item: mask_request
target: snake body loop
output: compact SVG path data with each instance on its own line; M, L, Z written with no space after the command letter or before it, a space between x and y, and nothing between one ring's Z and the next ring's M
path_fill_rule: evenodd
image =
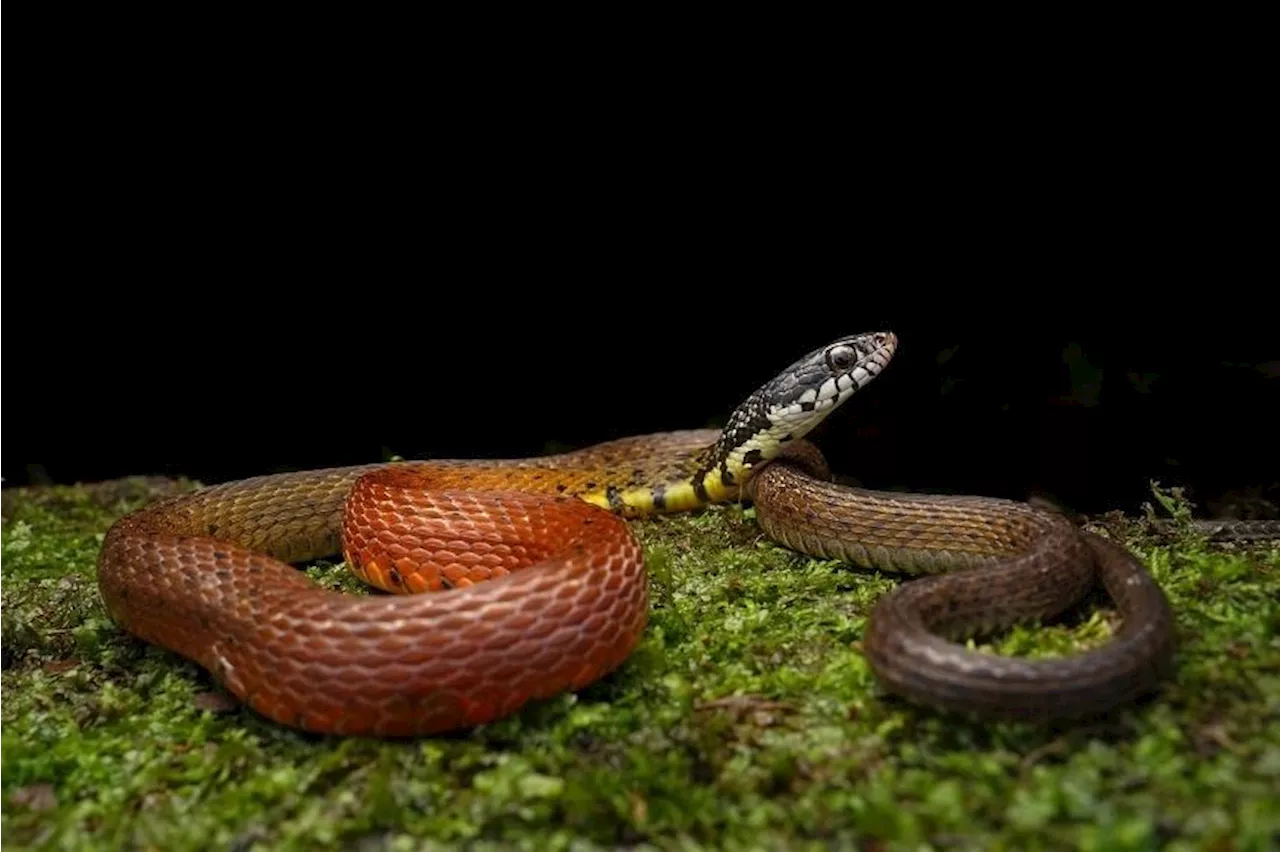
M1154 689L1173 670L1173 618L1163 592L1131 554L1114 543L1077 529L1066 518L1011 501L969 496L925 496L846 488L816 479L801 467L783 461L766 467L747 487L756 500L758 521L768 535L788 546L819 557L845 560L863 567L936 575L909 582L883 598L874 610L862 647L874 671L889 690L937 708L990 718L1053 720L1096 715ZM1080 601L1099 578L1117 605L1123 623L1106 646L1073 657L1045 660L1000 657L968 650L950 640L989 633L1019 622L1052 618Z
M876 606L863 648L887 688L932 706L990 716L1061 718L1100 712L1153 688L1171 669L1173 623L1162 591L1124 549L1022 504L978 498L940 498L850 490L826 482L825 464L802 436L888 365L898 341L889 333L844 338L805 356L738 406L723 430L666 433L616 441L572 453L525 460L414 462L274 475L220 485L153 505L118 521L107 534L99 560L99 586L110 615L132 633L197 661L242 700L272 720L310 730L347 734L406 735L435 733L495 720L534 700L589 684L623 663L644 629L648 601L641 549L622 518L685 510L745 496L755 501L761 526L773 539L800 551L884 569L923 573L969 569L905 584ZM1099 576L1119 606L1124 622L1111 644L1069 659L1032 661L978 654L945 640L1057 613L1078 600ZM288 564L340 552L362 579L391 593L444 591L439 595L349 596L318 587Z

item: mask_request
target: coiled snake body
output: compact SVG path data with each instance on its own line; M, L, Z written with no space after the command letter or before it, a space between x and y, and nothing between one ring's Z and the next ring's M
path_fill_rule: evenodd
M976 497L941 498L855 490L829 484L821 457L801 436L888 365L898 343L891 333L871 333L837 341L800 359L736 409L724 430L677 432L626 439L566 454L522 460L412 462L272 475L219 485L159 503L121 519L108 532L99 560L99 587L110 614L131 633L193 659L257 711L278 722L320 732L386 735L428 734L483 723L513 712L531 700L583 687L622 664L646 624L647 596L641 549L622 518L691 509L744 496L754 501L761 526L773 539L802 552L890 570L926 573L972 569L906 583L876 606L863 645L873 669L890 690L926 704L985 716L1049 719L1095 714L1152 689L1171 669L1173 622L1163 593L1127 550L1024 504ZM1051 616L1074 604L1099 576L1118 606L1124 622L1109 645L1075 657L1047 661L1003 658L966 650L946 639ZM432 595L350 596L320 588L288 564L340 552L364 580L389 592L451 591Z

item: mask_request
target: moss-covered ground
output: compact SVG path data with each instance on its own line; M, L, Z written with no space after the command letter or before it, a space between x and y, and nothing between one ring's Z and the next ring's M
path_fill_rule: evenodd
M140 481L104 487L5 492L3 534L3 840L5 848L212 849L658 848L1081 849L1276 849L1280 835L1280 551L1210 549L1190 536L1157 539L1136 522L1115 527L1165 588L1177 613L1180 642L1177 676L1156 697L1099 721L1057 728L966 722L881 695L858 646L871 607L899 579L802 557L763 540L749 511L733 506L634 524L649 557L652 613L644 641L620 671L586 690L545 702L501 722L450 737L404 741L327 738L281 728L230 702L199 667L123 634L105 615L94 581L96 552L109 522L172 484ZM1004 633L992 646L1003 653L1053 654L1104 641L1116 622L1103 597L1059 624ZM310 568L322 583L347 586L340 566Z

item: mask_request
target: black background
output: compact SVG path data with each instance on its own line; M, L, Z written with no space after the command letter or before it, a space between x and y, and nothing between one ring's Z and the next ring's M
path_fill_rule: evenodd
M666 280L656 271L620 288L575 275L508 269L476 275L418 270L393 290L366 283L347 292L283 285L202 310L200 287L158 312L133 297L98 305L24 353L6 352L5 483L86 481L140 473L187 475L211 482L264 472L404 457L522 456L648 431L720 425L739 400L805 351L846 333L881 328L898 332L901 348L890 369L837 412L815 435L838 470L875 486L986 493L1021 498L1043 493L1081 511L1138 507L1152 478L1189 487L1201 502L1247 488L1274 499L1277 367L1264 322L1194 311L1144 311L1141 294L1129 305L1074 279L1041 285L1022 295L965 275L927 284L880 275L790 273L781 262L772 272L756 269L752 281ZM311 303L295 313L282 304L291 297ZM878 289L900 298L868 296Z
M233 102L199 81L109 102L90 78L64 111L75 118L33 131L40 157L23 175L24 216L12 221L4 317L3 477L7 486L161 473L212 482L264 472L404 457L516 457L649 431L719 425L743 397L801 354L845 333L893 329L902 345L891 368L837 412L816 436L838 471L875 486L1054 498L1076 510L1137 509L1153 480L1184 485L1212 509L1226 492L1276 497L1275 415L1280 397L1273 231L1257 166L1267 155L1250 117L1202 99L1196 132L1158 103L1065 124L1054 110L1019 112L939 95L929 120L905 125L796 109L762 124L752 110L707 116L687 105L656 123L629 124L626 110L539 116L535 126L515 95L502 122L456 102L410 120L390 102L369 107L315 85Z

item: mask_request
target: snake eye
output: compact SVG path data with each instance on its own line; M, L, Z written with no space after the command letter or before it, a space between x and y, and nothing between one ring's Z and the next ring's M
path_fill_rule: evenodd
M850 346L844 344L835 346L828 350L826 358L828 364L831 369L838 372L842 372L846 371L852 367L856 358L855 350Z

